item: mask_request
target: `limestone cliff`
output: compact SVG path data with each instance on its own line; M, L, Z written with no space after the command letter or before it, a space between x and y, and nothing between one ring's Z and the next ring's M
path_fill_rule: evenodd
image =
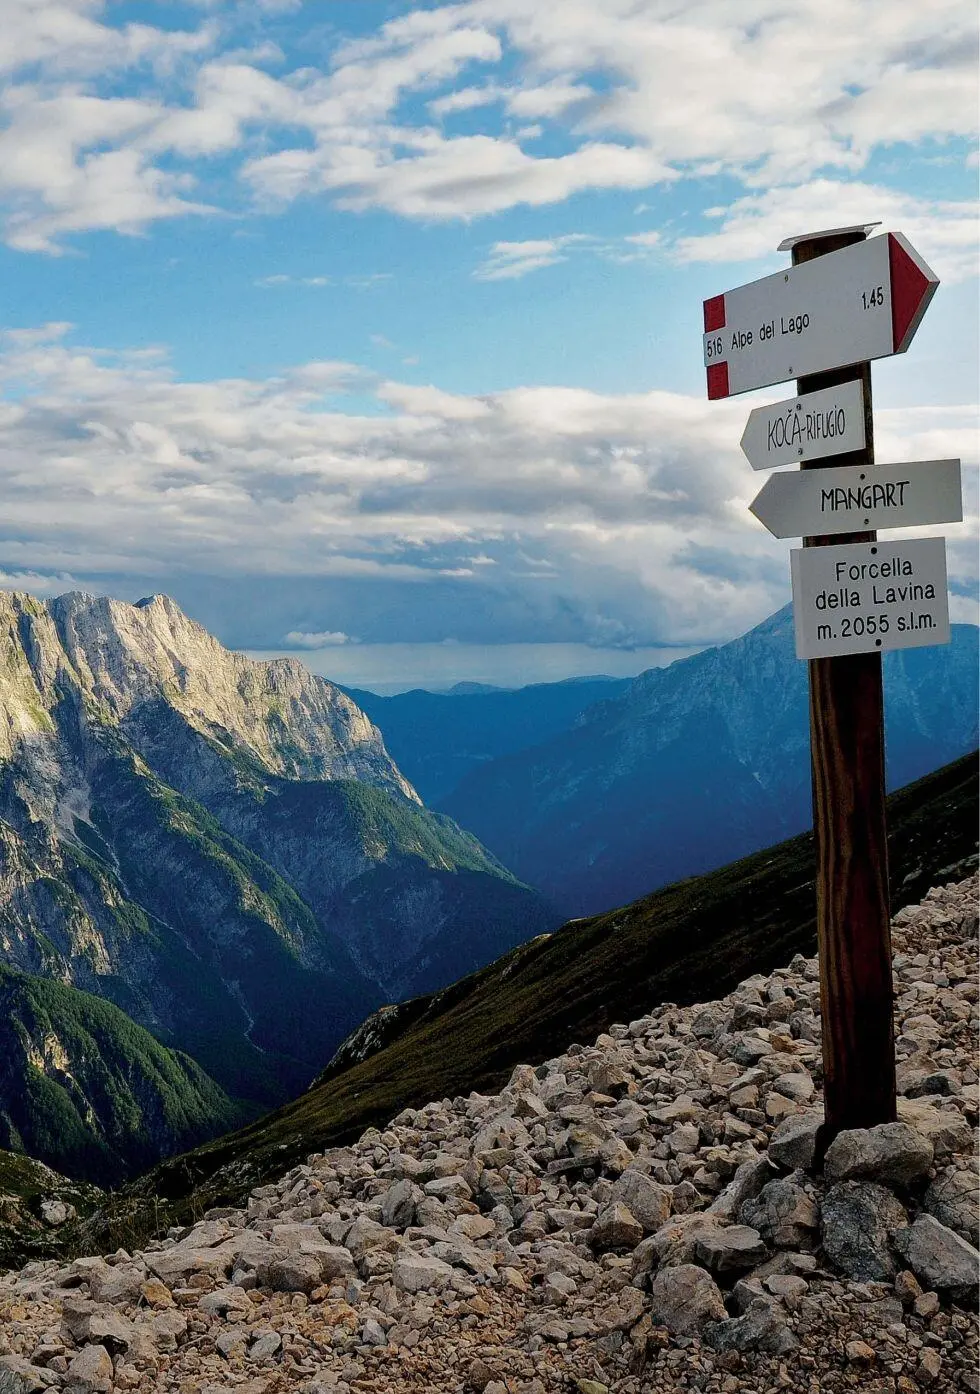
M380 1001L441 985L551 923L544 904L449 819L428 812L392 760L378 731L348 695L289 659L263 664L227 650L164 595L132 605L73 593L45 603L27 595L0 592L0 964L85 989L114 1003L166 1044L188 1051L231 1095L270 1104L307 1083L346 1034Z

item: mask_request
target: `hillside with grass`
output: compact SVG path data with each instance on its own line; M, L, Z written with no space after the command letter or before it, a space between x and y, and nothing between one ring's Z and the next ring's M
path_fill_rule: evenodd
M222 1128L233 1127L254 1111L237 1104L187 1055L167 1049L113 1005L80 990L0 966L0 1148L41 1162L76 1179L106 1185L115 1184L171 1154L193 1146Z
M749 975L766 971L816 947L813 837L806 833L703 876L682 881L608 914L570 923L515 950L445 990L379 1013L360 1028L314 1085L293 1102L235 1133L161 1164L110 1200L89 1236L104 1247L149 1234L162 1213L173 1223L202 1215L211 1206L240 1203L247 1192L313 1152L350 1142L371 1125L380 1127L402 1110L431 1100L500 1088L517 1063L547 1058L575 1041L589 1041L615 1021L628 1021L662 1002L691 1003L721 995ZM888 806L892 912L918 900L931 885L968 875L977 865L978 783L976 755L960 760L890 796Z

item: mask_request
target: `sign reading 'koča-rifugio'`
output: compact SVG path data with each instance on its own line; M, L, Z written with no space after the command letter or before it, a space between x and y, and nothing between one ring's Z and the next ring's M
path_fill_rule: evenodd
M719 399L772 384L906 351L939 281L903 235L889 232L742 286L704 301L704 354L708 399Z
M762 470L862 449L866 442L863 393L861 381L853 380L834 387L758 408L751 412L740 442L741 447L753 469Z

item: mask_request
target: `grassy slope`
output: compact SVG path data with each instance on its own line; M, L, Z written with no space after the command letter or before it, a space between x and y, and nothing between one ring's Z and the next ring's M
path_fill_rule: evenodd
M170 1217L186 1218L210 1206L240 1200L250 1187L279 1174L311 1152L344 1143L403 1109L432 1099L500 1087L516 1063L544 1059L576 1040L588 1041L614 1020L628 1021L662 1001L688 1002L712 999L749 974L787 963L795 952L814 952L815 934L812 838L808 833L706 875L672 885L625 908L568 926L519 948L430 999L402 1033L377 1054L313 1088L292 1103L244 1129L160 1165L115 1200L98 1235L111 1242L131 1228L147 1232L147 1208L163 1197ZM931 884L967 874L977 861L977 777L975 757L965 758L893 795L888 802L893 910L918 899Z
M191 1145L242 1118L242 1111L194 1061L180 1052L168 1050L115 1006L89 993L0 966L0 1145L12 1151L21 1151L83 1179L105 1183L117 1182L174 1149Z

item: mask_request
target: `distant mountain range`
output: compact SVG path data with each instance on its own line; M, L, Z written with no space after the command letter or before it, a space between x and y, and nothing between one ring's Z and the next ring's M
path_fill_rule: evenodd
M387 697L352 687L348 694L382 731L388 751L428 804L445 800L468 774L495 760L543 743L571 727L586 709L600 699L616 696L627 689L631 680L600 676L531 685L516 689L494 688L484 684L460 683L443 693L417 689Z
M568 915L598 913L681 877L700 873L809 827L811 821L807 666L795 658L791 611L789 606L737 640L647 672L581 712L570 727L542 739L534 747L500 754L474 768L436 805L470 830L522 879L536 886ZM951 644L885 654L886 742L889 788L895 788L976 747L978 739L977 627L954 625ZM429 759L453 745L433 724L429 732ZM517 711L524 694L508 694ZM445 698L449 706L479 699Z
M78 1158L76 1117L92 1104L92 1153L130 1165L146 1165L145 1143L167 1152L210 1111L210 1131L227 1126L233 1099L270 1105L304 1087L350 1030L379 1003L439 987L558 921L554 912L448 818L429 812L389 755L378 730L349 697L293 660L259 663L228 651L163 595L132 605L73 593L45 603L27 595L0 592L0 966L20 971L1 980L18 1027L0 1074L0 1146L30 1146L55 1166L93 1170ZM104 1109L92 1103L102 1085L90 1057L92 1040L114 1080L127 1062L160 1082L160 1095L187 1121L174 1131L146 1123L158 1105L146 1095L131 1109L112 1082ZM70 991L57 1002L31 983L39 979L98 995L122 1011L98 1019ZM197 1064L150 1051L148 1038L131 1036L123 1012L164 1046L188 1053ZM129 1152L116 1125L120 1111L130 1118ZM37 1142L62 1135L62 1152Z
M489 961L556 928L563 916L603 909L779 840L810 821L805 668L794 657L788 611L730 644L626 680L590 679L504 691L354 697L290 659L259 663L226 650L163 595L133 605L73 593L48 602L0 591L0 1150L29 1153L73 1176L112 1181L298 1095L365 1018L372 1039L409 1020L418 1005ZM893 785L977 745L977 630L957 625L952 645L886 656L889 769ZM416 787L449 790L438 813L424 807Z

